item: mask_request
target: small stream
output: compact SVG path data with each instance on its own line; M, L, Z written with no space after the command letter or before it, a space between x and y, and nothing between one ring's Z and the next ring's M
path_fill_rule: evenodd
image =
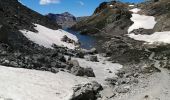
M73 35L77 36L77 39L78 37L80 44L81 42L81 48L88 49L94 48L96 46L96 42L97 42L96 38L88 35L83 35L76 31L65 29L65 31L66 31L73 34Z

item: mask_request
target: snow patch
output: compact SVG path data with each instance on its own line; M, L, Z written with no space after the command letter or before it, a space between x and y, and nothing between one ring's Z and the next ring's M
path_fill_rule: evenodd
M88 81L86 78L78 77L68 73L64 72L60 72L56 74L54 74L49 72L32 70L27 69L4 67L6 66L0 66L0 81L1 79L0 86L0 97L5 98L10 98L13 100L69 100L73 94L73 90L72 89L75 85L80 84L88 83Z
M129 7L134 7L134 5L129 5Z
M161 43L170 43L170 31L165 31L167 32L156 32L150 35L140 35L142 34L137 35L133 34L129 34L128 36L136 40L144 41L150 43L150 44Z
M134 13L139 13L137 12L141 11L141 9L135 8L130 10L130 11Z
M153 29L156 23L155 18L153 16L149 16L136 14L132 14L132 18L130 19L135 23L133 25L129 27L128 32L129 33L135 29L143 28L146 29Z
M34 28L39 32L37 33L31 31L25 30L20 30L20 32L22 32L24 36L25 36L29 39L37 44L38 44L45 47L49 48L53 48L51 47L52 45L53 44L57 44L55 45L67 47L71 49L73 49L77 46L74 45L76 44L68 43L61 41L61 40L65 34L68 38L69 38L75 41L76 43L78 40L76 36L61 29L55 30L53 30L38 24L35 24L37 27Z
M131 11L135 14L132 14L132 18L131 19L134 23L133 25L129 27L128 31L129 34L130 32L132 33L127 35L130 37L136 40L144 41L149 43L150 44L170 43L170 31L160 32L156 32L150 35L142 35L140 34L136 35L133 33L132 32L135 29L143 28L146 29L153 29L156 23L155 18L156 17L143 15L136 14L139 9L137 8L130 10Z

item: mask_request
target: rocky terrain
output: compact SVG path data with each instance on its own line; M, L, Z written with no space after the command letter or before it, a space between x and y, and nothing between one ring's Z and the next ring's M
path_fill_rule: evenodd
M91 16L86 19L79 22L72 27L73 30L76 30L81 31L82 34L96 34L104 36L112 35L112 36L117 34L113 34L114 33L125 34L127 29L132 23L130 19L131 15L131 14L127 8L128 8L128 5L120 2L116 2L112 1L113 2L104 2L101 4L99 6L94 12L92 16ZM112 34L110 34L111 32Z
M77 21L76 17L69 13L69 12L65 12L61 14L54 14L50 13L46 15L50 20L57 23L57 24L62 26L62 28L68 28L74 25Z
M155 0L134 5L131 5L114 1L101 3L95 10L93 15L88 17L81 18L74 26L72 22L75 22L76 18L68 13L57 15L50 14L46 17L24 6L16 0L12 0L8 1L4 0L0 0L0 62L0 81L1 79L0 88L4 91L0 91L0 98L7 100L11 99L16 100L26 98L26 100L38 100L36 99L45 100L94 100L168 100L170 96L169 81L170 77L169 73L170 65L170 56L169 33L170 29L169 18L170 11L169 6L169 0ZM73 30L81 31L81 34L91 35L95 37L102 38L97 44L96 49L86 50L75 45L77 41L73 36L68 33L61 30L61 26L63 27L67 26L68 27L72 26ZM55 41L53 45L47 43L52 39ZM154 19L147 22L143 18L149 18ZM57 43L62 43L67 46L58 45ZM50 45L49 48L40 44ZM68 48L71 44L75 48ZM71 22L67 23L64 22L70 20ZM47 42L43 41L48 40Z

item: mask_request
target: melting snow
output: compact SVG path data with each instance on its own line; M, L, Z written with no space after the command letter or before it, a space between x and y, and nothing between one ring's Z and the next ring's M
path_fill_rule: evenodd
M134 13L139 13L137 12L141 11L141 9L135 8L130 10L130 11Z
M53 30L38 24L35 24L37 27L34 28L39 32L37 33L31 31L25 30L20 30L26 37L37 44L41 45L48 48L53 48L51 47L53 43L54 44L57 44L55 45L67 47L71 49L74 49L75 47L75 45L70 43L68 43L61 41L61 40L65 34L68 38L69 38L77 42L78 41L77 37L72 34L65 31L61 29L57 30Z
M131 11L135 14L132 14L132 18L131 19L134 23L133 25L129 27L128 32L129 33L135 29L143 28L146 29L153 29L156 23L155 19L156 18L152 16L140 15L136 13L139 11L141 11L137 8L130 10ZM156 43L170 43L170 31L166 31L164 32L156 32L150 35L140 35L142 34L135 35L134 33L128 34L128 36L136 40L145 41L151 44Z
M136 8L131 10L129 11L131 11L135 14L132 14L132 18L130 19L135 23L133 25L129 27L128 32L129 33L135 29L143 28L146 29L153 29L156 23L155 18L153 16L149 16L137 14L136 13L141 10Z
M129 34L129 38L130 37L136 40L145 41L151 44L156 43L170 43L170 31L166 31L168 32L156 32L150 35L140 35L142 34L137 35L133 34Z
M51 73L49 72L32 70L26 69L12 68L8 67L0 66L0 81L1 79L0 86L0 99L5 98L10 98L13 100L69 100L71 97L73 93L72 87L73 87L78 84L87 83L88 83L88 80L86 78L78 77L68 73L64 72L60 72L56 74Z

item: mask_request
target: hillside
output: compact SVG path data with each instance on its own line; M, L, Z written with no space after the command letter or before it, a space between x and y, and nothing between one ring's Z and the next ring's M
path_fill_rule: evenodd
M116 33L121 34L125 34L127 29L132 23L130 19L131 15L131 13L128 9L128 5L120 2L116 2L112 1L114 2L104 2L99 5L99 7L97 7L92 16L91 16L86 19L79 22L71 28L74 30L82 31L80 32L83 34L99 34L103 36L106 35L116 35Z
M68 28L74 25L77 21L76 22L76 17L71 14L67 12L65 12L61 14L54 14L50 13L46 15L51 21L55 22L60 25L63 27L61 28Z

